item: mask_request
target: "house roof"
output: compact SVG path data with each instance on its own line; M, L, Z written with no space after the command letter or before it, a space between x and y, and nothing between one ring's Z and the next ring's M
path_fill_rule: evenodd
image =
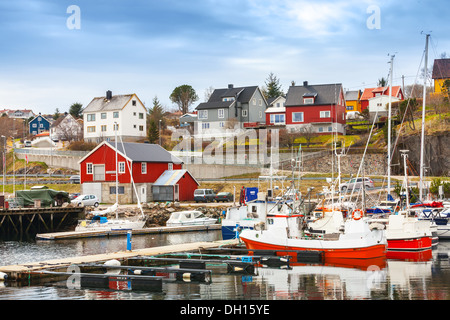
M162 175L157 179L153 185L154 186L172 186L176 184L186 173L190 175L195 182L199 185L198 181L189 173L189 171L182 169L184 170L168 170L164 171Z
M159 145L155 144L141 143L133 143L127 142L121 143L117 142L117 150L119 154L128 159L134 162L158 162L167 163L182 164L183 162L181 159L173 155ZM78 162L80 163L82 162L93 153L102 146L106 144L115 151L115 143L104 141L82 159Z
M258 86L250 86L248 87L232 87L221 89L215 89L207 102L201 103L197 106L197 110L209 109L226 108L230 107L235 101L221 101L225 98L233 97L237 101L241 103L249 103L254 94L257 89L258 91Z
M450 78L450 59L435 59L434 62L432 75L432 79L443 79Z
M97 97L92 100L83 111L83 113L95 112L104 111L109 111L120 110L124 108L125 106L135 94L126 94L122 95L115 95L111 97L111 100L108 100L105 96L101 97Z
M388 86L386 87L368 88L364 89L364 91L362 95L360 100L367 100L374 97L374 93L380 93L383 95L389 95L389 88ZM397 97L400 92L402 87L398 86L392 86L392 93L391 95Z
M345 94L345 100L348 101L354 101L358 100L361 94L361 91L359 90L355 90L357 91L346 91Z
M312 96L317 95L315 101L314 105L337 104L339 98L339 94L343 84L338 83L334 84L307 85L301 86L290 86L287 95L286 103L286 107L291 106L295 106L304 105L303 98L307 96Z

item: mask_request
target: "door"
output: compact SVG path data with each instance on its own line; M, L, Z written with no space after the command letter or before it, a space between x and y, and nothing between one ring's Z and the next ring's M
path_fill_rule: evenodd
M140 187L140 202L142 203L146 203L147 201L147 187L148 186L144 185Z
M174 189L174 201L179 201L179 185L177 184L175 184Z

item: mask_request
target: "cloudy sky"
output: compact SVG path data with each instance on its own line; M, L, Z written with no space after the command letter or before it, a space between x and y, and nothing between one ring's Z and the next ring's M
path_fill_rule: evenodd
M388 77L390 54L395 54L393 85L401 85L404 76L405 85L424 81L417 77L425 47L425 33L431 33L429 53L429 65L444 52L450 57L450 44L449 25L450 7L445 0L428 1L404 0L389 1L332 0L194 0L190 1L172 0L0 0L0 108L30 108L36 113L53 113L57 107L62 112L67 111L72 103L81 102L85 107L94 97L103 96L108 89L115 94L136 93L149 108L155 95L168 110L175 108L168 98L175 87L184 84L192 85L203 102L206 88L222 88L230 84L237 86L263 86L270 71L278 77L285 93L293 80L299 85L306 80L313 84L342 83L345 89L354 90L375 86L378 79Z

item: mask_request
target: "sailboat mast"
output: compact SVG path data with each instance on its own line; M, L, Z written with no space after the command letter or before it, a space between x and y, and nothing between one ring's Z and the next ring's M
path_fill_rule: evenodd
M388 174L387 189L387 193L388 197L389 197L391 190L391 136L391 120L392 98L392 93L393 71L393 62L395 55L391 56L390 66L390 70L389 91L389 96L388 117L388 135L387 166Z
M118 204L118 161L117 142L117 133L118 127L117 122L114 123L115 135L115 159L116 183L115 189L116 197L116 204ZM118 219L118 211L116 208L116 219Z
M422 123L421 142L420 165L420 170L419 193L419 197L420 201L423 201L423 187L424 165L424 146L425 140L424 142L425 136L425 116L426 94L427 74L428 52L428 46L429 34L426 34L425 56L424 71L424 78L423 95L422 118Z

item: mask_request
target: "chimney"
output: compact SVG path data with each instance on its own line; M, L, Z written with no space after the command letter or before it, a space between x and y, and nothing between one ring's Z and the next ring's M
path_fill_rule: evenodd
M234 85L232 84L228 84L228 89L233 89Z
M303 86L308 86L308 81L304 81L303 84Z
M109 89L106 93L106 98L107 100L111 100L112 98L112 93Z

